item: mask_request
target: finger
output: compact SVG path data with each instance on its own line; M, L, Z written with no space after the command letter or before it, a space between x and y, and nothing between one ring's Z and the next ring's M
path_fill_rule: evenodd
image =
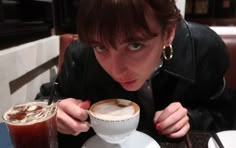
M154 119L153 120L155 125L157 123L158 119L160 116L162 112L163 111L157 111L154 116Z
M64 102L60 101L62 102L58 103L58 107L60 108L66 113L72 117L76 119L81 121L85 121L88 117L88 115L86 111L79 106L78 101L77 103L73 102L66 101Z
M180 138L186 135L190 128L190 124L188 122L185 126L178 131L175 132L168 135L167 136L167 137L172 138Z
M57 130L62 133L67 134L71 134L75 132L73 129L74 128L71 128L67 125L70 123L66 123L71 121L68 120L71 120L69 116L63 112L60 108L58 108L56 122L57 120L56 124L57 122ZM63 121L66 120L67 122Z
M74 131L67 127L61 122L57 122L57 131L64 134L70 134L74 133Z
M65 99L66 102L69 103L73 103L78 105L79 104L83 102L82 100L73 98L67 98L69 99ZM60 102L64 102L64 100L63 101Z
M82 124L79 126L83 127L75 133L71 134L75 136L78 135L83 132L87 132L91 126L89 122L86 121L84 122L79 123Z
M157 120L157 122L160 122L166 119L172 114L178 110L178 109L182 107L182 105L178 102L174 102L176 103L172 103L164 109L162 113Z
M79 107L84 109L88 109L90 107L90 103L91 101L90 100L86 100L86 101L79 103Z
M182 128L187 124L189 119L188 116L184 116L183 118L176 123L171 126L168 126L170 127L163 129L165 130L161 130L161 134L166 135L173 133L180 130Z
M68 134L76 136L77 135L81 133L82 132L86 132L90 129L88 127L87 130L80 130L74 131L76 130L71 130L71 128L69 128L65 127L63 123L62 124L61 122L57 124L58 128L57 131L64 134Z
M175 124L181 120L186 116L187 118L187 110L184 108L180 108L175 112L173 113L164 120L156 124L158 125L155 125L160 129L158 130L162 130L167 128Z

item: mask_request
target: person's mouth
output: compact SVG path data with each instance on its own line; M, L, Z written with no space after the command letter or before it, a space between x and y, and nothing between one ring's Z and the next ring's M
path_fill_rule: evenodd
M129 80L125 81L119 81L119 83L123 86L129 86L135 83L137 81L135 80Z

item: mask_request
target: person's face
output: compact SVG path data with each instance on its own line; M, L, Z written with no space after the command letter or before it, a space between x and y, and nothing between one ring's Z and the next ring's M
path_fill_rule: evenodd
M95 55L99 63L107 73L125 89L128 91L134 91L138 90L149 77L156 67L160 62L160 60L163 48L164 45L168 45L172 42L174 34L175 29L174 27L165 32L162 31L160 25L158 24L153 16L148 15L147 22L151 31L157 35L149 38L144 38L140 40L128 41L125 37L117 38L116 49L114 49L111 47L106 47L98 41L96 44L92 45L94 49Z

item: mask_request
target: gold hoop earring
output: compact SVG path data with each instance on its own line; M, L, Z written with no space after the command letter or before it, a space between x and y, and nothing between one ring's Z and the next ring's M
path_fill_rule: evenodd
M163 49L163 53L162 51L164 59L167 60L168 60L172 59L173 55L173 49L172 45L167 45L169 46L164 46Z

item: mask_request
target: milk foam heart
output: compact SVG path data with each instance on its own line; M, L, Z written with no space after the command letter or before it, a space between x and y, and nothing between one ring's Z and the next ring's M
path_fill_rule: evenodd
M135 103L131 103L126 106L121 106L117 100L118 99L112 99L108 100L105 100L98 103L97 103L91 107L90 111L98 118L100 118L106 120L121 120L126 119L131 117L137 112L138 108Z
M128 118L132 116L135 112L134 108L133 107L133 106L124 107L118 106L115 104L109 103L109 102L105 104L103 104L97 105L97 106L92 109L94 109L93 111L96 117L98 117L104 119L108 119L115 120Z

